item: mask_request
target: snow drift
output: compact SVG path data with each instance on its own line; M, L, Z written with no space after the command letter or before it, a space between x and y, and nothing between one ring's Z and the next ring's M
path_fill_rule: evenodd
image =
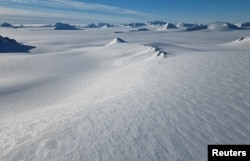
M250 50L250 37L242 37L238 39L224 44L226 46L232 48L241 48L243 51L243 49L248 50Z
M30 50L30 54L0 54L0 161L7 161L53 161L83 161L87 160L110 161L124 160L141 161L153 160L158 161L203 161L207 159L207 144L250 144L250 109L250 67L249 40L250 30L239 30L231 32L160 32L153 30L143 33L129 33L130 28L122 26L107 29L81 30L77 32L57 32L50 29L39 27L28 27L21 30L14 30L10 28L0 28L0 31L22 42L36 46L36 50ZM114 31L124 31L114 40ZM165 59L163 54L158 55L160 51L168 53ZM9 44L11 40L0 38ZM109 41L111 45L106 45ZM12 44L16 44L14 40Z

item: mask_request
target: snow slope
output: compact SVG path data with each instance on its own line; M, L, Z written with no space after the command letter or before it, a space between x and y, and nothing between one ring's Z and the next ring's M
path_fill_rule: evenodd
M119 33L119 39L115 31L129 31L129 28L88 29L84 30L58 32L43 27L39 28L24 28L22 31L5 28L0 31L9 37L15 38L21 42L37 46L28 53L0 53L0 161L34 161L51 160L60 161L107 160L111 161L124 160L144 161L151 160L169 160L173 161L186 160L198 161L207 159L207 144L250 144L250 121L250 60L249 49L246 44L243 50L241 46L225 45L227 43L238 43L241 34L245 37L240 43L248 43L249 31L245 30L226 32L159 32L155 31L145 32L125 32ZM159 51L167 53L167 57L157 56ZM123 39L126 43L121 43Z

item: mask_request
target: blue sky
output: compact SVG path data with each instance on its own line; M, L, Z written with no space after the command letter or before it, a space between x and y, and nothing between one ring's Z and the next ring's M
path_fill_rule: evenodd
M216 21L228 21L236 23L241 22L250 21L250 0L0 0L0 23L7 21L13 23L54 23L58 21L73 23L107 22L114 23L123 23L139 21L144 22L155 20L159 20L176 23L179 22L187 22L206 23Z

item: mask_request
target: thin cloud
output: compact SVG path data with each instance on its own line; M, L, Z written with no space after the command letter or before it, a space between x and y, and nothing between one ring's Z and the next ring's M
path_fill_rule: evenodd
M137 19L132 17L124 17L117 15L104 15L89 13L80 13L74 12L60 11L48 10L50 9L45 10L45 9L41 10L23 9L0 7L0 14L1 16L0 21L5 22L9 22L19 24L31 24L35 23L42 24L59 22L76 23L85 24L83 23L97 22L101 22L105 21L115 23L119 23L135 21L139 21L141 19Z
M160 17L153 15L133 10L127 9L111 6L93 3L89 3L81 2L73 0L0 0L0 6L1 4L0 11L1 17L0 21L10 21L14 23L21 23L22 18L23 16L24 23L35 23L46 22L50 23L52 20L57 21L65 21L73 23L78 23L78 21L85 22L102 22L104 21L114 23L122 23L126 22L158 19Z
M80 1L70 0L2 0L2 2L0 2L0 4L8 4L9 7L12 3L13 5L13 6L18 4L20 5L24 4L25 6L23 7L28 7L25 5L29 4L29 6L44 7L48 7L57 9L61 8L61 9L65 8L70 9L76 9L84 11L88 10L95 11L100 11L108 13L123 15L127 15L146 16L153 16L153 15L146 13L133 10L127 9L111 6L93 3L79 2Z

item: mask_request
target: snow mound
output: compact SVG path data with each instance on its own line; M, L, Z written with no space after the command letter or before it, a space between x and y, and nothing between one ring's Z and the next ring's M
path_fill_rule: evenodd
M159 30L163 30L172 29L176 29L177 28L174 24L170 23L168 23L158 29Z
M239 29L240 28L235 25L227 22L216 22L214 23L208 24L208 30L215 31L226 31Z
M144 46L148 46L150 50L156 53L156 55L155 55L151 58L157 57L166 58L168 54L166 51L164 51L160 48L156 46L150 45L146 45Z
M249 51L250 49L250 37L242 37L238 39L233 41L222 44L222 46L229 48L233 49L231 50L239 49Z
M0 34L0 53L4 53L17 52L29 52L30 49L35 48L32 46L23 45L17 42L16 40L8 38L9 37L2 37Z
M55 27L54 30L80 30L77 28L73 25L61 23L57 23L53 26Z
M13 25L9 23L6 22L0 25L2 27L13 27Z
M120 38L114 38L113 40L109 42L106 46L112 45L116 44L127 43L126 41Z
M239 44L240 45L241 44L242 45L246 44L244 45L250 45L250 37L242 37L234 41L228 43L228 44L235 45Z

